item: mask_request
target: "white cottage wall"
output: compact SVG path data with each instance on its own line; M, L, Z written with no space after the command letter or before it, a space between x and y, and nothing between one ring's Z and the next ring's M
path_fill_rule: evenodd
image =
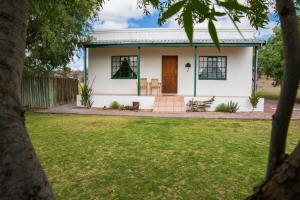
M111 56L130 55L137 55L137 48L90 48L89 51L89 60L88 73L88 77L90 84L94 79L93 86L93 91L95 95L100 94L111 94L132 95L136 95L137 91L137 79L111 79Z
M220 53L216 48L210 47L198 47L198 56L227 56L227 80L198 80L197 76L197 96L221 96L226 97L230 96L235 97L247 97L251 95L252 87L252 71L253 47L231 47L221 48Z
M193 47L146 47L141 49L141 77L147 77L150 82L150 78L158 78L161 83L162 71L162 56L178 56L178 71L177 94L179 95L192 95L194 86L193 83L193 71L191 68L187 73L187 68L186 70L185 65L188 61L193 67L194 52Z
M246 97L250 96L252 84L252 61L253 47L223 47L220 52L215 47L198 47L198 58L201 56L227 56L227 80L198 80L198 73L197 76L197 96L203 96ZM178 56L178 95L189 96L193 96L194 88L194 47L141 47L141 78L147 78L149 82L153 78L158 78L161 83L162 60L162 56ZM130 95L137 95L137 79L111 79L111 56L124 55L137 55L137 48L95 48L93 49L89 49L89 59L88 74L90 82L94 80L93 86L94 94L107 94ZM186 62L191 64L191 69L187 70L185 66ZM141 95L145 95L145 91L141 91Z

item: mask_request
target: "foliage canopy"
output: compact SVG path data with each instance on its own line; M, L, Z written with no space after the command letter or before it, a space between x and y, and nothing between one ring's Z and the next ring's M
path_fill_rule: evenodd
M284 65L283 47L282 32L280 27L276 26L273 30L273 34L268 40L265 46L260 49L259 52L259 63L260 73L261 73L273 79L273 85L276 86L280 85L282 82L283 77ZM300 29L300 16L298 16L298 25Z
M43 73L51 71L56 68L65 68L68 63L72 60L75 50L83 46L83 43L89 40L89 32L91 29L91 22L97 17L97 13L102 5L102 0L76 0L60 1L54 0L50 1L30 0L26 47L25 72Z
M162 24L166 22L170 17L176 16L176 19L180 25L182 25L184 29L187 34L188 39L192 42L193 40L193 35L194 25L206 21L208 22L208 29L211 37L219 50L220 46L215 24L218 18L227 15L229 17L236 27L242 17L247 17L249 20L251 25L256 28L263 27L268 20L268 7L271 3L267 0L263 0L259 1L255 0L247 0L245 4L241 4L238 0L218 0L214 1L208 0L182 0L178 1L172 0L163 1L155 0L139 0L139 5L144 8L144 9L147 14L147 5L151 5L155 8L159 9L160 11L159 23Z
M283 73L284 60L283 53L283 44L280 27L276 27L273 29L274 33L268 40L266 45L259 50L259 61L260 73L264 74L269 77L273 78L274 82L273 83L274 86L280 85L282 81Z

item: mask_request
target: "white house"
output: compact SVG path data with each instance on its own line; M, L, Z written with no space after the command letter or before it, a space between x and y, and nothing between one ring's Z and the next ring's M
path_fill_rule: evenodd
M221 46L220 51L215 47L207 30L194 30L194 43L190 44L184 31L179 29L168 29L158 28L156 29L134 29L112 30L97 30L93 32L93 39L91 43L85 45L85 77L92 86L93 92L93 107L100 107L109 106L114 100L122 104L131 106L133 101L138 101L142 109L155 109L158 100L162 101L163 97L176 96L175 101L181 101L186 104L190 99L206 100L215 95L215 100L209 110L214 110L218 104L231 101L239 103L239 111L252 111L249 97L256 89L257 57L257 50L263 42L255 37L255 29L242 29L240 34L236 29L219 29L218 34ZM160 88L151 88L151 79L158 80ZM257 111L263 111L263 98L258 104ZM80 105L80 97L78 96L78 105ZM145 78L148 83L145 89Z

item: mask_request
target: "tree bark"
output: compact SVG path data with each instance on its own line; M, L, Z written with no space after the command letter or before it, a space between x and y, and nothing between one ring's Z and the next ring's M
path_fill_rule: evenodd
M22 73L25 55L25 47L27 23L28 4L28 0L0 0L0 90L0 199L55 199L45 174L38 160L26 130L24 122L24 118L21 106L20 96L20 92Z
M292 113L299 84L300 68L300 43L295 6L293 0L276 0L276 8L278 12L280 19L283 37L284 51L285 68L282 87L280 96L276 111L273 116L272 125L272 129L269 155L267 171L266 176L266 181L270 178L275 169L282 163L282 159L284 159L285 155L286 140L288 131L289 124Z
M297 146L293 152L284 162L281 166L277 168L270 179L262 186L259 189L255 194L247 199L254 200L265 200L263 199L272 200L300 200L300 141Z

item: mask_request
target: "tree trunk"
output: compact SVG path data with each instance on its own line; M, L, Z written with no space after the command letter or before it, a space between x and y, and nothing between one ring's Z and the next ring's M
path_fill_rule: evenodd
M282 160L285 156L285 151L286 141L290 119L291 117L299 84L300 68L300 43L295 6L293 0L276 0L276 8L279 14L283 36L284 52L285 68L282 87L280 96L276 111L274 115L273 114L272 128L269 157L266 178L267 181L271 176L274 171L282 162Z
M265 199L270 200L300 200L300 141L297 146L293 152L284 162L281 166L276 169L271 178L262 185L256 193L247 199L254 200L261 200Z
M267 172L265 181L257 190L255 194L247 199L290 200L300 199L300 141L292 153L288 158L285 154L285 148L288 129L289 124L299 84L300 70L300 38L297 23L295 7L293 0L276 0L276 7L279 14L283 37L284 49L285 69L283 83L279 101L277 107L276 113L273 115L272 132L270 146L269 158Z
M0 199L55 199L45 174L38 160L26 130L24 122L24 118L21 107L20 94L21 81L23 66L25 55L25 47L27 23L28 0L1 0L0 3L0 89Z

